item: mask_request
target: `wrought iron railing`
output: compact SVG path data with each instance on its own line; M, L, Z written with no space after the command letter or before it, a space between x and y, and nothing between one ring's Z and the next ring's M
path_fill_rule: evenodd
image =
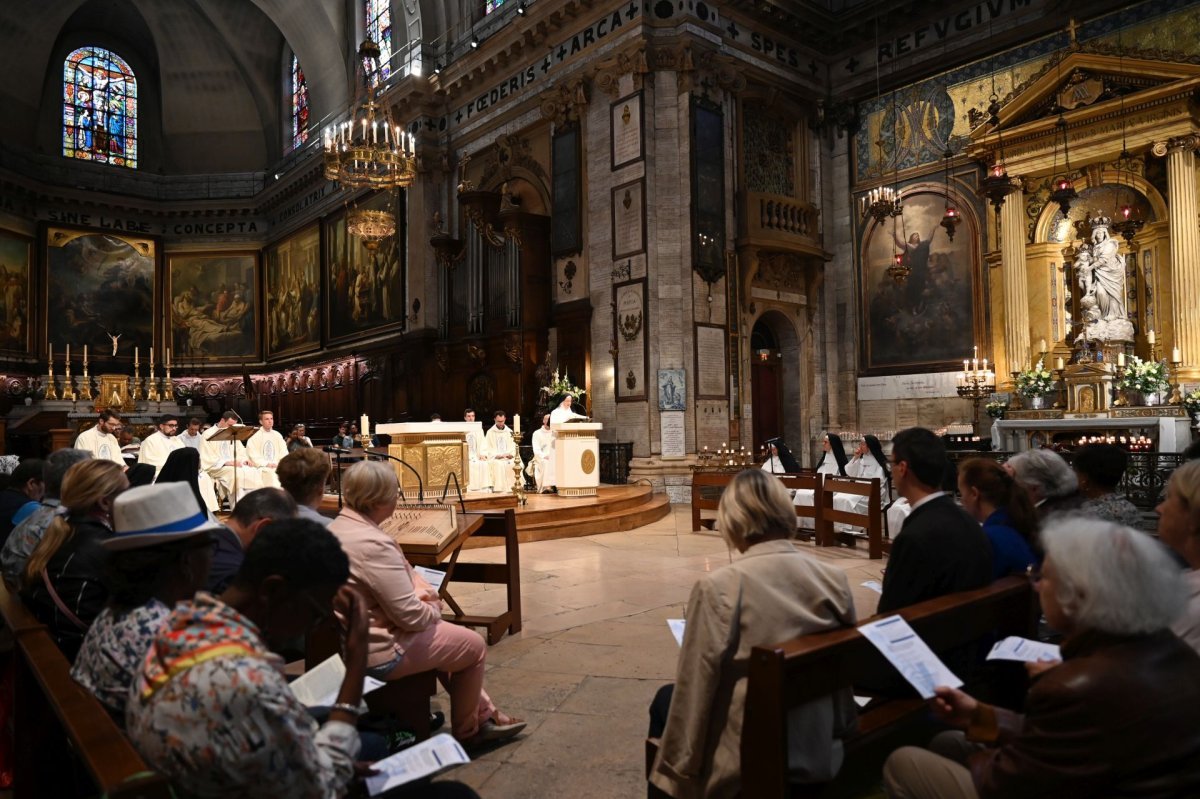
M599 446L600 454L600 481L605 484L620 485L628 483L632 450L632 442L601 442Z

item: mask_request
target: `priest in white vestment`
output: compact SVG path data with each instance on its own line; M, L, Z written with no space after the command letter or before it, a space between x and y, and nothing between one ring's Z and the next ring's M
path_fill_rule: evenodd
M506 426L506 412L497 410L494 415L494 425L486 434L485 441L490 457L488 464L490 480L494 491L498 493L509 493L517 479L513 469L514 463L523 468L519 450L514 439L512 430Z
M553 474L554 462L554 437L550 427L550 413L543 414L541 427L533 433L531 443L534 456L525 471L532 476L538 493L543 493L554 480Z
M818 473L830 476L846 476L846 465L848 461L840 436L829 432L823 440L823 456L816 469ZM809 489L798 489L793 498L794 505L798 506L805 505L812 506L814 502L814 492ZM811 518L797 518L798 526L805 529L813 529L815 525Z
M288 454L287 443L283 437L274 427L273 411L265 410L259 413L259 428L246 442L246 450L252 468L257 469L261 487L281 487L276 472L279 461Z
M216 425L204 432L205 439L201 447L201 470L212 478L219 491L225 495L232 497L230 503L231 508L242 495L262 487L259 478L258 469L251 468L245 445L241 442L211 440L214 435L235 425L240 417L232 411L226 411ZM236 477L238 497L233 497L236 467Z
M469 471L467 491L492 491L491 475L488 462L489 454L481 423L466 435L466 439L469 451ZM471 407L464 410L464 421L470 423L476 423L475 412Z
M881 444L875 436L868 434L856 449L854 456L846 466L846 473L849 478L870 479L879 478L880 484L881 508L886 502L884 493L889 475ZM866 514L869 507L869 497L865 496L837 493L833 499L833 509L859 514ZM839 531L859 531L861 528L838 522L834 527Z
M74 448L89 451L94 458L112 461L127 469L127 465L122 455L121 448L115 434L122 429L122 422L118 412L109 409L100 412L97 425L79 434L74 443Z
M178 417L169 414L161 417L157 424L157 431L146 437L142 442L138 456L138 463L154 466L156 479L171 452L185 446L184 442L176 435L178 428Z
M194 416L188 419L186 430L180 433L178 437L184 445L199 450L204 437L201 432L202 419Z

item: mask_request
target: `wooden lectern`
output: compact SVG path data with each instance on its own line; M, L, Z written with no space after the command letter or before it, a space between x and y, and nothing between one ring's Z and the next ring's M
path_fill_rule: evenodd
M556 436L554 462L559 496L575 497L596 496L599 484L599 448L598 435L604 425L597 422L568 422L550 425Z

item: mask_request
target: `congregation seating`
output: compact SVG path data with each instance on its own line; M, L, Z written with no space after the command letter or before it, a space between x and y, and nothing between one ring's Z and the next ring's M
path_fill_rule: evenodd
M802 540L815 539L817 546L846 546L854 549L863 535L835 530L834 523L863 528L868 545L868 554L871 559L881 559L884 553L890 551L890 539L885 534L879 479L831 477L812 470L804 470L798 473L777 476L788 490L810 490L818 500L811 505L796 505L797 518L813 520L813 530L802 529L798 537ZM691 508L693 531L713 529L714 518L704 518L703 511L716 511L723 491L737 472L698 472L693 473ZM833 499L838 494L868 497L868 511L864 514L835 509Z
M10 697L15 734L13 798L100 795L116 799L168 799L174 795L166 778L152 771L101 704L70 677L70 665L45 626L38 621L7 586L0 583L0 615L13 639L13 650L5 655L3 668L11 676Z

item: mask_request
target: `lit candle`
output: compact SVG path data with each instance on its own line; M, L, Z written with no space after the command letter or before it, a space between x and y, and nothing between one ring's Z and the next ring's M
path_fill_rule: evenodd
M1172 351L1172 363L1178 363L1182 361L1180 348L1174 347Z
M988 359L984 357L982 367L982 371L986 374L988 371Z
M149 351L149 364L152 370L154 362L154 348L150 346Z
M1118 354L1117 363L1118 367L1124 367L1126 358L1124 352L1119 352Z
M1047 352L1046 340L1042 337L1039 341L1039 353Z
M360 420L360 428L362 436L369 438L370 434L369 429L369 418L366 414L362 414Z
M1148 338L1148 343L1153 347L1156 343L1156 337L1155 333L1152 328L1148 333L1147 340Z
M963 369L964 375L968 370L969 372L969 361L968 359L964 359L963 364Z
M515 434L520 434L521 430L520 414L514 414L513 425Z
M1062 371L1065 367L1064 360L1061 356L1056 359L1056 369Z

